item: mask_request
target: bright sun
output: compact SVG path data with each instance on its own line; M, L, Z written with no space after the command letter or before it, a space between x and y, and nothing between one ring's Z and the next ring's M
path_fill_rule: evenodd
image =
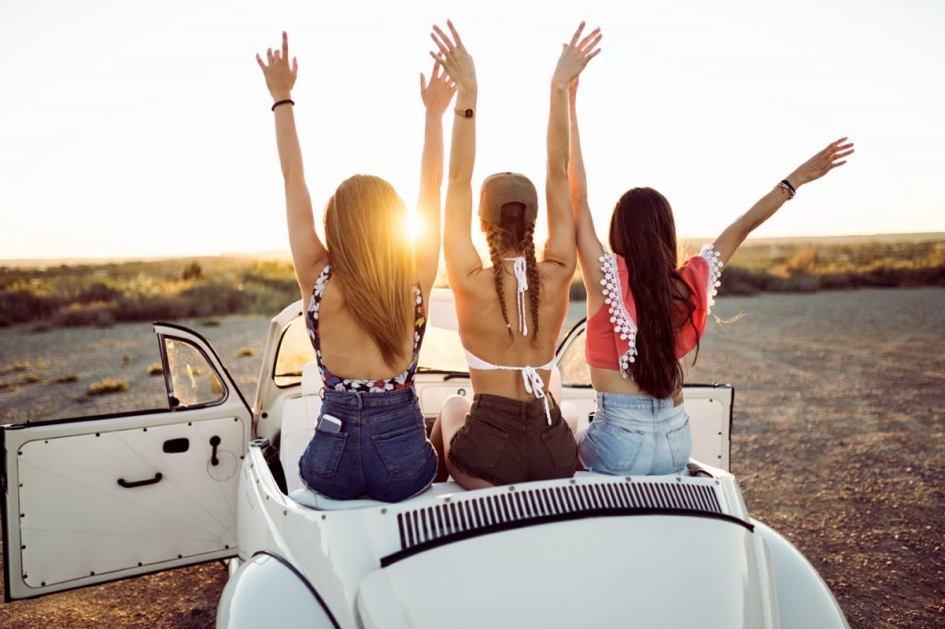
M416 211L408 211L404 225L404 233L411 242L415 242L420 233L422 226L422 221Z

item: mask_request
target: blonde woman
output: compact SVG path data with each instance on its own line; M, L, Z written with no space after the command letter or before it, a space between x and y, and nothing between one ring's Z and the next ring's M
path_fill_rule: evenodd
M343 181L327 203L324 215L326 242L324 246L316 234L310 197L305 181L291 95L299 66L294 58L290 66L287 36L283 33L281 50L268 49L266 62L256 55L272 97L279 157L284 177L290 245L296 274L306 309L306 322L325 387L315 435L300 460L300 478L313 490L336 499L370 498L391 502L405 499L427 488L437 470L437 456L427 437L413 382L426 323L425 308L436 274L440 245L440 190L443 166L442 116L456 88L436 64L428 82L421 74L421 96L427 112L418 208L424 231L413 244L405 237L406 206L390 184L375 176L357 175Z
M447 23L451 35L434 26L433 38L439 52L434 54L458 88L453 130L445 227L445 262L455 297L460 336L466 351L475 396L472 405L464 397L451 397L443 406L434 429L433 441L445 449L447 470L459 484L468 489L573 475L576 459L576 441L548 387L557 338L567 311L568 290L576 264L575 241L568 185L568 85L597 53L598 30L581 39L582 25L563 49L551 82L551 97L547 141L548 155L546 189L549 235L540 263L536 258L533 234L538 211L536 187L523 174L503 173L487 177L482 186L479 207L480 224L489 242L491 266L484 266L471 238L472 206L471 181L474 161L477 84L473 62L453 24Z

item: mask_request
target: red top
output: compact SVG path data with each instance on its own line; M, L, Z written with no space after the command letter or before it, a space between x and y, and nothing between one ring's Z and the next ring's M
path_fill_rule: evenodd
M605 302L597 312L587 320L585 358L590 366L609 369L619 369L624 377L630 377L630 366L637 354L636 341L636 308L628 277L628 270L624 258L618 254L605 253L599 257L604 278L601 282ZM694 348L704 331L708 315L713 304L723 263L719 260L720 254L710 245L704 245L699 255L691 258L677 271L690 290L691 300L695 308L693 315L694 330L684 318L687 310L681 306L673 315L679 322L675 342L675 353L677 358L682 358Z

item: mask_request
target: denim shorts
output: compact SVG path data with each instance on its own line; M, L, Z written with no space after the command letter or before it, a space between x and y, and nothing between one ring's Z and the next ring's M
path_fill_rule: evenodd
M586 469L596 472L618 475L653 475L675 473L684 470L692 449L692 439L689 417L683 405L675 406L672 398L658 399L645 395L633 395L598 392L597 397L597 409L594 419L580 437L578 446L579 458Z
M366 497L385 502L400 501L419 493L431 484L438 467L436 452L426 436L424 421L413 387L389 392L368 393L325 390L316 431L300 461L300 477L310 489L334 499L342 500ZM322 419L326 413L342 421L341 432L325 431Z

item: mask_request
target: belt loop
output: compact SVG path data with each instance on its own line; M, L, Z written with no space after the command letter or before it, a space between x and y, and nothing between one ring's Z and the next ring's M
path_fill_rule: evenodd
M355 391L356 394L358 402L358 409L360 412L363 408L363 403L362 392L360 391Z

